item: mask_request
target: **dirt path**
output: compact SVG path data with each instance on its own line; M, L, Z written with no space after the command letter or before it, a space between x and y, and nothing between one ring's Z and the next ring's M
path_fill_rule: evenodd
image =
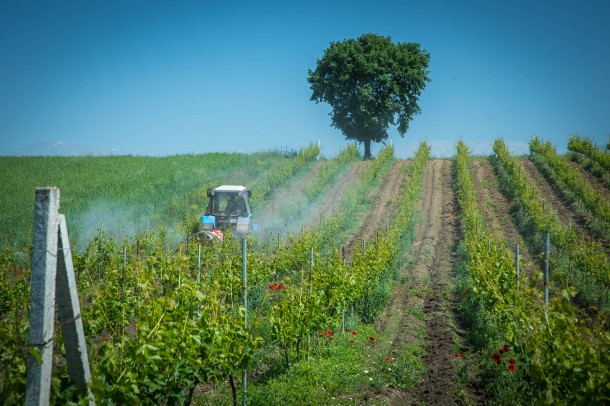
M397 286L392 294L392 299L378 325L379 329L391 337L392 344L390 352L399 352L402 347L414 341L424 340L426 353L423 357L423 361L429 369L421 378L413 392L408 393L396 388L387 388L378 396L378 400L386 404L395 405L425 404L432 405L446 405L455 403L455 385L458 380L457 373L453 363L455 327L450 285L453 278L456 258L455 249L458 233L455 212L457 206L452 187L452 163L448 160L437 159L428 162L425 170L424 191L420 209L422 219L416 230L416 239L411 249L412 263L401 270L401 280L405 281Z

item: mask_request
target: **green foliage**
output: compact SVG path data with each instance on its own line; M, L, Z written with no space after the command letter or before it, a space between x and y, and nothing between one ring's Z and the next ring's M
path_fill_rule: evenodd
M320 153L320 147L316 144L312 144L308 147L303 149L297 154L296 158L290 160L286 162L281 166L272 171L268 172L262 181L256 183L251 200L252 204L255 205L262 201L268 200L277 187L283 183L294 174L302 167L316 159Z
M311 101L330 103L332 125L342 131L347 138L365 143L365 158L370 158L370 143L386 140L389 124L398 125L398 130L401 135L405 135L412 117L420 112L418 100L420 94L430 80L428 68L430 54L416 43L393 43L390 37L385 37L374 34L365 34L356 39L349 39L339 42L332 42L318 61L315 71L309 70L308 78L312 91Z
M535 281L524 275L530 274L522 268L519 280L516 276L511 254L498 237L493 235L484 227L480 210L474 194L466 146L460 141L456 163L458 182L458 201L463 211L464 247L467 258L466 265L472 281L471 292L510 347L517 359L520 373L530 379L534 394L539 402L546 404L603 403L610 400L610 388L607 384L607 377L610 372L610 334L602 328L594 326L586 327L570 303L572 292L568 289L562 289L545 307ZM497 139L493 149L500 159L508 165L518 165L508 155L503 142ZM522 190L528 190L524 179L515 176L516 187ZM517 170L509 169L510 173L518 174Z
M342 405L365 404L367 395L361 391L363 387L372 387L376 388L393 384L394 371L416 370L419 366L417 361L409 355L387 362L377 349L369 345L368 337L376 333L370 326L355 324L347 331L326 331L321 335L317 335L311 339L315 352L311 354L308 361L295 363L284 373L267 378L257 384L249 385L247 403L253 405ZM229 394L225 391L223 395L202 394L201 398L196 400L196 404L207 405L211 404L218 405L231 404ZM273 361L273 352L262 362L266 365ZM409 381L408 372L400 377ZM358 333L352 336L352 329ZM217 393L223 388L216 388Z
M571 136L568 142L568 149L573 152L579 153L584 155L591 159L600 165L606 172L610 172L610 154L602 152L602 151L594 146L591 140L577 136ZM610 142L606 147L607 150L610 150Z
M358 151L355 145L350 144L346 149L340 152L336 158L328 162L328 164L323 166L313 179L304 188L304 193L307 198L311 200L318 196L321 190L335 178L339 172L358 157Z
M14 405L23 404L25 400L26 376L26 361L28 354L28 350L25 344L27 340L29 329L26 321L25 306L21 303L13 302L14 307L10 313L3 314L0 319L0 341L2 349L0 353L0 402L4 405ZM21 302L22 295L14 295Z
M495 139L494 148L497 158L512 180L511 185L513 195L526 209L530 217L540 231L549 232L554 245L562 249L569 257L576 270L584 275L593 276L601 285L610 286L610 262L600 243L595 241L588 241L574 229L562 223L555 215L552 210L546 209L540 193L535 186L531 184L525 173L521 168L517 160L510 156L503 140Z
M320 237L320 230L289 238L272 249L267 245L250 244L248 250L248 309L242 307L241 252L238 242L228 232L223 244L201 246L201 263L196 242L175 244L164 229L142 232L119 241L100 231L80 252L72 251L92 370L92 391L98 404L185 404L196 384L216 385L232 379L246 368L265 368L260 359L278 347L282 353L280 360L264 358L276 370L278 361L289 376L298 376L315 366L322 368L346 357L324 384L329 391L340 393L344 385L370 384L369 377L363 375L362 366L366 360L363 350L373 333L362 325L362 337L344 336L338 346L318 333L336 330L346 310L354 307L366 321L372 321L386 303L392 267L399 256L396 244L414 225L414 214L429 146L422 144L412 166L405 192L400 198L400 211L387 234L370 243L347 263L335 250L322 250L328 242ZM29 301L27 284L28 270L16 268L10 254L0 256L3 313L0 334L2 348L0 384L2 400L7 404L23 403L27 335L25 309ZM398 369L392 374L380 368L372 384L383 385L386 380L412 385L420 368L412 355L396 363ZM366 189L379 182L393 159L393 150L387 147L376 160L367 165L360 187ZM65 364L55 369L52 398L64 403L77 400L67 378ZM346 200L339 211L351 212L353 201ZM319 395L322 403L330 402L328 393ZM263 393L254 391L253 398L262 400ZM312 247L315 252L313 264L309 261ZM317 364L301 362L306 356ZM351 217L342 214L344 221L349 222ZM353 156L353 151L346 154L346 160ZM399 377L396 371L406 371ZM246 314L250 323L243 322Z
M552 169L549 173L564 189L568 189L574 197L577 202L581 202L584 207L590 211L591 215L600 220L604 226L605 231L610 231L610 207L604 195L601 194L581 176L581 174L573 169L570 164L557 155L551 143L549 142L544 143L534 136L530 142L530 150L533 155L541 158L548 163Z
M339 243L346 233L357 224L356 219L364 214L365 210L370 206L371 202L369 198L369 193L388 171L393 158L393 146L387 146L380 151L379 156L368 165L363 173L361 174L357 185L349 189L339 205L340 207L331 218L325 218L321 226L316 231L316 246L323 250L329 250L329 241Z
M91 156L69 157L0 157L0 171L2 178L0 185L0 246L21 247L32 241L32 228L34 192L36 187L55 186L61 189L61 211L65 213L74 241L87 241L100 226L116 236L125 234L132 236L137 232L161 225L172 225L186 217L191 206L200 215L207 203L206 189L224 183L251 184L263 175L293 161L275 153L242 154L211 153L199 155L181 155L165 157L118 156L95 157Z

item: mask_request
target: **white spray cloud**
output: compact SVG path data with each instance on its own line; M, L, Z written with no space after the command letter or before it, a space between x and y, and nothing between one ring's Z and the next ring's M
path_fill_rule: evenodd
M150 211L145 210L143 207L127 205L103 200L96 200L89 205L88 209L78 215L75 220L72 226L78 237L79 245L84 246L101 230L105 233L119 240L124 237L133 238L137 232L146 231L153 221Z

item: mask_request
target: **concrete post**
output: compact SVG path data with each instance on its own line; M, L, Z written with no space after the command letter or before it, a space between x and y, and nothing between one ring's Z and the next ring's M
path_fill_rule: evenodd
M60 213L59 220L58 256L56 284L56 295L58 311L58 320L62 330L62 335L64 343L66 360L70 379L78 386L81 393L89 396L90 400L89 404L94 405L93 396L86 384L91 381L91 377L83 325L80 308L68 234L65 216Z
M56 274L57 264L58 214L60 191L56 188L37 188L36 192L34 222L34 239L32 263L29 346L40 353L40 361L30 354L28 355L27 368L26 405L48 405L50 398L51 375L53 344L55 308Z
M34 242L32 264L29 346L35 351L39 351L40 359L29 354L27 364L26 405L49 405L50 398L55 309L56 303L58 308L58 318L62 331L67 365L70 378L79 388L81 392L89 397L89 404L94 405L93 395L86 386L91 379L82 319L81 316L65 216L58 214L60 190L56 188L38 188L36 192L36 200L34 222Z

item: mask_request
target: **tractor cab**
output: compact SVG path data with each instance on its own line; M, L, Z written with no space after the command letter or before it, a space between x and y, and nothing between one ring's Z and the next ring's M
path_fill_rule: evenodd
M251 195L251 191L243 186L225 185L212 189L208 189L207 194L209 200L207 208L202 217L203 234L212 239L217 238L222 240L222 231L228 229L234 230L240 234L244 234L250 231L252 226L252 214L249 201Z

